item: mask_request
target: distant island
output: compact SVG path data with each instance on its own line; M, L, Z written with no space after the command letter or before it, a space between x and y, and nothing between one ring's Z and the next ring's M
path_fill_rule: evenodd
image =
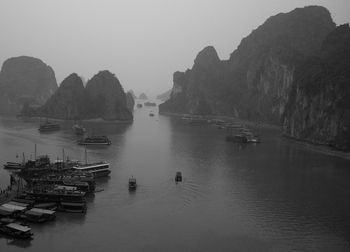
M242 40L237 49L233 52L228 60L220 60L214 47L210 46L203 49L197 56L191 69L184 72L175 72L173 76L173 87L171 93L171 98L159 106L160 113L194 114L201 115L224 115L259 122L263 122L282 126L285 135L301 140L319 144L328 145L344 151L350 151L350 85L350 71L349 58L350 32L348 24L337 27L333 21L329 12L326 8L318 6L311 6L303 8L298 8L288 13L281 13L268 19L248 36Z
M146 100L148 99L147 95L145 93L141 93L139 97L139 99Z
M129 121L133 120L133 115L132 113L134 105L132 94L125 94L124 90L119 81L114 75L108 71L101 71L86 83L86 87L84 87L82 80L77 74L73 73L63 80L56 92L47 100L45 104L39 107L33 107L29 104L25 104L21 112L21 116L38 117L45 117L69 120L83 120L100 118L104 120L114 120Z

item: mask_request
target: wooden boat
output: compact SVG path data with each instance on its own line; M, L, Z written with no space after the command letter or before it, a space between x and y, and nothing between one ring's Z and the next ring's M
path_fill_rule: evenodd
M129 184L128 182L129 190L135 190L137 186L136 179L137 178L132 177L130 178L129 179Z
M59 204L58 209L58 210L66 212L77 213L86 213L87 209L86 204L86 202L67 202L63 201Z
M11 237L22 239L28 239L32 238L33 234L30 227L16 223L11 223L7 224L1 224L0 226L0 230L2 233Z
M8 162L2 166L4 166L4 169L13 170L19 170L23 168L25 166L21 163L13 162Z
M39 129L37 129L41 132L47 132L56 131L60 130L60 125L56 123L52 123L52 122L47 121L44 123L40 124Z
M49 221L52 221L56 219L55 211L45 209L37 208L33 208L29 210L28 210L23 214L19 217L25 220L30 222L41 223Z
M181 182L182 180L182 173L180 172L176 172L175 181L177 182Z

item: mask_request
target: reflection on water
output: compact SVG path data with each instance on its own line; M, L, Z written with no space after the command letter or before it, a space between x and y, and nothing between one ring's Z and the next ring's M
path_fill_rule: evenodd
M225 131L206 125L187 125L178 118L162 116L149 117L150 108L136 109L134 124L96 123L83 123L90 134L107 135L113 144L102 148L88 148L88 161L108 160L112 171L110 178L97 180L97 187L102 190L89 198L87 215L59 213L56 222L32 226L35 237L27 247L27 251L81 251L267 251L349 251L350 224L350 206L349 161L316 153L290 140L281 138L279 132L272 130L262 130L263 144L239 145L225 142ZM38 134L38 121L32 120L20 121L13 118L1 118L0 123L0 162L20 160L22 151L28 156L34 154L34 143L38 144L38 153L48 154L54 159L62 154L62 147L72 159L84 160L84 147L76 144L77 138L72 131L73 122L64 122L61 131L48 134ZM0 238L0 251L21 251L21 245L10 246L6 239ZM128 179L132 176L136 177L138 186L134 192L128 190ZM0 169L0 186L10 184L7 172ZM174 178L177 171L182 171L183 182L175 183Z

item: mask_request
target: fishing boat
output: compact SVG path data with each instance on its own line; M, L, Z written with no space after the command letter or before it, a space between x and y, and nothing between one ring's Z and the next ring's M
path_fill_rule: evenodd
M135 190L137 186L136 179L137 178L132 177L130 179L129 177L128 187L129 185L129 190Z
M90 136L78 141L79 146L80 145L110 145L111 143L111 141L106 137L108 136Z
M24 239L28 239L32 238L33 234L30 227L16 223L10 223L8 224L0 224L0 231L4 234L15 238Z
M182 180L182 173L180 172L176 172L175 181L177 182L181 182Z
M48 132L60 130L60 125L56 123L51 123L53 122L46 121L45 123L41 123L38 130L41 132Z

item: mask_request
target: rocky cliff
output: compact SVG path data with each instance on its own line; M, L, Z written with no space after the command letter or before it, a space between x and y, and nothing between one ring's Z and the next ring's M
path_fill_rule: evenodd
M172 90L171 99L160 105L160 112L174 112L200 114L228 115L253 120L258 120L278 124L284 111L284 107L287 102L294 76L294 67L319 49L324 39L335 27L329 12L325 8L316 6L295 9L291 13L279 14L270 18L243 40L227 61L221 61L213 47L208 47L201 51L196 58L193 67L185 72L176 72L173 77L174 86Z
M24 104L30 104L33 106L39 106L45 103L50 96L57 90L57 84L54 72L51 67L40 60L35 58L24 56L19 56L21 57L10 58L3 63L0 75L0 113L16 115L20 112Z
M314 143L326 144L344 150L350 151L350 45L350 30L349 25L342 25L329 34L325 40L319 52L315 55L307 59L295 69L294 80L289 98L282 120L285 134L298 139L307 140Z
M38 108L25 107L22 112L22 115L29 116L42 116L61 119L88 119L101 118L105 120L133 120L132 112L128 109L126 95L119 81L113 74L108 71L101 71L88 81L85 88L81 79L77 74L72 74L65 79L52 97L42 106Z
M133 90L129 91L126 94L126 101L127 107L129 110L129 111L133 112L135 104L134 95L135 94L131 91Z
M170 89L165 92L161 94L157 95L157 96L156 98L160 100L165 101L169 100L171 95L172 89Z

